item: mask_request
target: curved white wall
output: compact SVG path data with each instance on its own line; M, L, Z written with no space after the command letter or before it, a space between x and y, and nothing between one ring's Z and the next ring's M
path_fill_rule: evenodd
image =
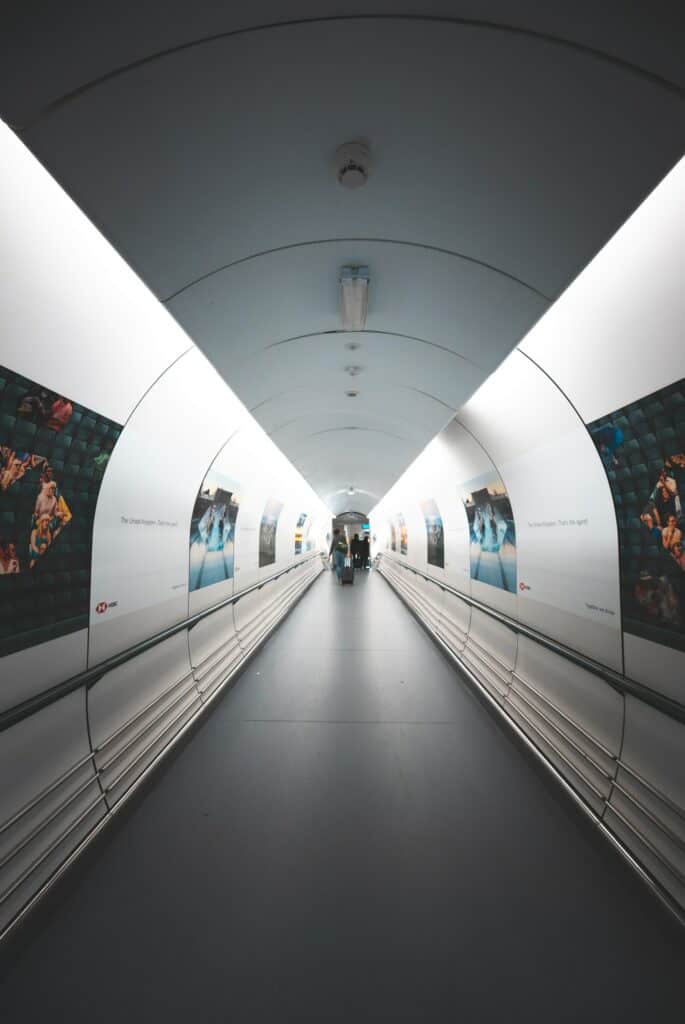
M230 597L239 599L105 675L4 730L0 745L6 767L0 782L0 932L245 659L319 572L331 513L164 309L10 132L1 128L3 222L0 293L3 310L0 512L0 604L18 610L11 635L4 626L0 712ZM638 789L646 781L658 805L649 819L667 822L649 847L670 891L685 903L681 860L666 849L682 823L666 816L685 803L679 775L651 755L662 734L675 752L682 726L583 670L573 669L432 583L408 577L402 562L683 705L684 639L676 621L637 623L624 612L638 581L626 579L643 558L621 539L649 495L637 492L655 471L649 452L685 453L682 326L685 316L678 243L685 233L685 162L675 170L384 497L372 513L372 530L391 577L518 722L528 723L550 760L564 764L590 806L645 835ZM36 497L47 458L72 521L49 515L52 543L28 565ZM219 569L199 587L191 584L191 541L210 505L225 532L221 547L201 541ZM500 512L475 557L471 526L489 487ZM615 462L594 443L608 416L625 425ZM49 424L45 410L57 396L71 400L70 422ZM17 541L23 573L9 572L8 539ZM238 513L232 532L225 525L232 502ZM434 544L427 544L426 516L432 517ZM65 551L80 568L71 575ZM388 549L393 524L396 551Z
M668 559L655 565L645 550L640 518L658 478L658 461L685 451L685 418L681 410L685 361L682 326L685 321L685 292L682 287L682 241L685 236L685 164L683 160L669 175L442 432L431 443L370 514L378 551L415 567L581 653L685 705L685 585L680 590L679 618L650 609L653 622L639 623L622 609L619 522L626 535L623 547L627 552L636 535L643 545L631 564L623 558L623 605L639 583L639 567L654 578L663 571L678 584L679 575ZM506 487L515 523L515 588L511 590L480 581L470 569L468 516L462 499L465 485L488 471ZM427 563L426 532L420 502L434 497L442 515L445 538L445 568ZM596 444L596 422L611 417L624 424L625 442L603 459ZM388 548L390 522L403 514L409 535L406 555ZM678 517L683 525L685 491Z
M675 541L685 533L685 292L682 287L682 241L685 236L685 160L668 177L372 511L370 518L381 571L474 681L568 783L591 815L601 821L663 892L685 908L685 787L681 762L685 733L685 559ZM458 596L464 594L514 621L501 620ZM561 655L549 639L570 648L571 657ZM441 517L436 541L434 537L436 507ZM517 623L538 635L519 632ZM574 659L574 651L593 661Z
M0 125L2 355L0 370L0 712L6 712L165 629L179 626L166 640L84 684L68 683L61 696L18 720L6 717L0 735L0 934L18 915L238 668L320 572L331 513L170 316L10 131ZM189 627L179 623L230 598L236 599ZM277 519L262 522L267 510L278 511Z
M11 131L0 125L3 220L0 296L3 312L2 365L10 385L18 375L71 400L122 428L102 474L92 526L91 580L78 580L89 589L87 628L74 629L67 621L60 636L41 642L18 638L21 648L2 657L3 679L0 708L7 708L222 599L295 562L295 523L302 512L319 526L307 537L318 549L324 545L328 510L258 425L179 326ZM190 520L195 500L205 475L218 456L224 470L240 481L241 503L236 528L234 578L188 594ZM258 569L259 526L265 503L272 495L282 501L274 563ZM57 472L58 483L72 509L84 475L83 466L71 485ZM30 531L27 521L16 525L18 554ZM5 509L17 500L14 484L0 494ZM70 524L54 542L54 551L74 534ZM0 583L15 600L14 581L1 574ZM2 411L11 418L16 402ZM3 436L0 443L19 450ZM76 585L65 576L63 588ZM11 430L9 419L0 430ZM27 424L17 415L19 428Z

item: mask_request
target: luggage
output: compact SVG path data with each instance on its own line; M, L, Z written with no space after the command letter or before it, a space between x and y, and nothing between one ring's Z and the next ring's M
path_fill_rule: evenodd
M354 570L351 558L349 556L345 558L345 563L342 570L341 580L342 584L354 584Z

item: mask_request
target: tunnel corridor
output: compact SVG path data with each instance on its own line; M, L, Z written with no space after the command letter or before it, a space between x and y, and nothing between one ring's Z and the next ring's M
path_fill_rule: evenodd
M8 0L0 51L0 1022L218 1021L633 1022L685 1021L685 295L685 4L578 1L571 6L516 0L282 0L39 4Z
M313 1020L583 1020L676 1021L684 994L682 933L639 880L475 695L378 572L357 573L354 587L339 587L332 572L322 574L224 696L110 829L56 887L5 954L2 964L3 1021L58 1019L201 1021Z

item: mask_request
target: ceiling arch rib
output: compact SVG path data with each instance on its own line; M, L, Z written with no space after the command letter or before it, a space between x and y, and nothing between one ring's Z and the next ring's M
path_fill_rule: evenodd
M549 297L535 287L508 271L469 254L429 244L401 239L370 237L342 237L336 238L315 239L291 243L267 250L251 254L211 269L185 284L172 294L161 300L168 303L184 293L216 275L229 271L245 263L292 250L312 245L343 244L364 245L371 243L378 245L409 246L417 249L426 250L479 265L483 269L508 278L515 283L533 292L544 300L549 301Z
M443 400L428 392L410 385L404 384L401 388L421 395L432 401L441 405L452 413L457 412L456 408L443 401Z
M386 425L395 433L407 433L421 438L426 430L436 432L436 424L441 423L456 410L414 388L405 388L401 385L394 387L387 381L373 386L365 379L357 396L351 399L340 393L339 384L333 384L313 394L305 388L290 389L261 404L260 411L262 426L278 442L279 434L285 431L294 436L311 432L319 426L334 423L342 424L353 422L359 425ZM406 390L410 394L400 395L400 390Z
M327 434L342 433L353 431L378 434L403 442L408 441L408 438L385 431L380 429L357 425L348 425L342 426L332 427L317 431L309 435L311 437L319 437Z
M663 52L651 53L640 37L650 25L635 24L636 41L629 33L618 33L615 19L609 15L604 26L593 9L593 19L584 18L578 9L573 20L565 22L563 12L535 10L534 16L521 5L517 9L517 24L500 15L497 3L480 3L481 18L457 15L434 0L423 0L421 10L389 11L362 9L341 14L337 11L325 11L326 4L318 0L316 13L303 12L301 3L290 3L288 12L280 3L276 17L260 16L252 5L253 14L232 13L233 24L226 25L226 12L220 11L221 25L214 25L197 4L193 5L193 21L184 27L175 25L171 17L164 18L167 44L159 48L160 20L154 18L154 35L136 18L136 32L130 32L126 40L128 48L119 47L118 57L109 55L113 39L109 36L104 47L93 46L102 61L102 49L107 53L109 66L90 76L78 69L83 57L77 52L73 55L82 59L65 61L62 74L68 69L71 87L54 83L43 101L33 99L33 113L20 106L15 115L15 127L25 127L76 99L84 93L104 85L115 78L182 52L241 35L321 22L331 25L338 22L374 20L438 23L446 28L476 28L482 31L527 36L549 46L570 49L617 67L626 73L642 77L670 92L682 93L685 82L675 57ZM20 51L23 25L16 19L11 43ZM68 27L68 14L64 19L65 51L74 33ZM126 18L125 3L117 8L119 26ZM207 31L197 33L198 21L202 21ZM132 38L137 44L131 53Z
M149 62L142 44L123 75L110 60L96 88L80 89L25 132L27 142L159 296L173 296L167 305L243 400L320 490L345 487L356 470L357 485L381 495L432 435L502 360L560 292L682 153L681 98L675 91L585 49L551 44L541 38L552 22L528 20L532 31L492 31L482 23L392 19L303 20L282 14L299 23L235 36L221 30L201 45L185 46L182 33ZM347 263L364 263L372 269L368 331L349 337L340 333L337 273ZM372 172L365 188L352 192L338 187L331 159L337 145L360 134L371 140ZM386 431L335 433L348 415L348 423ZM303 397L296 411L273 397L283 392ZM343 396L350 385L360 393L347 413ZM329 415L320 409L319 395L327 397Z
M331 25L313 22L234 38L226 37L132 69L76 96L26 132L28 142L122 249L159 296L169 295L209 268L307 237L359 236L406 239L465 253L510 271L547 295L556 295L628 213L680 153L674 129L681 99L640 76L625 74L581 52L547 46L534 38L424 22L349 20ZM367 187L353 194L339 188L330 162L336 145L359 132L370 138L375 169ZM637 161L633 142L638 132L642 143ZM138 155L132 175L130 153Z
M421 339L392 332L374 331L356 331L353 340L355 356L349 349L351 337L348 331L329 331L321 333L316 332L271 345L253 355L247 362L259 362L260 367L276 370L279 362L285 362L286 367L299 359L308 359L312 356L305 343L314 343L318 357L330 364L329 369L332 374L341 368L340 350L337 341L345 342L345 370L353 378L370 369L378 371L378 352L381 347L373 342L381 339L383 349L387 347L386 338L392 339L393 364L380 367L383 371L382 382L387 384L390 379L397 381L397 386L422 395L451 409L455 407L428 391L403 382L401 366L408 357L413 367L421 366L421 345L440 350L454 359L460 360L469 365L470 374L479 376L479 368L468 360L444 347ZM249 410L253 413L293 391L305 391L301 384L292 387L280 390L259 399ZM298 343L301 351L294 356L292 348L284 354L273 355L271 350ZM443 357L438 365L444 366L446 362L450 367L450 377L457 372L456 367ZM279 373L275 378L281 386L284 382L284 377ZM357 363L355 359L366 360L364 365ZM364 384L369 380L365 374Z
M307 480L322 494L350 484L361 490L384 494L401 474L407 463L417 456L423 446L385 435L380 435L381 445L376 444L376 435L361 430L322 434L305 438L298 448L298 454L294 463ZM370 510L371 504L363 510Z
M428 415L445 415L461 404L482 380L483 370L456 357L445 349L434 349L401 337L367 332L353 335L353 344L360 346L351 352L346 347L351 335L313 335L287 346L276 347L256 353L251 361L237 365L233 378L235 385L266 429L279 418L292 418L283 411L288 392L292 392L299 413L305 407L316 407L321 403L350 405L344 393L349 389L359 390L358 408L365 408L367 401L381 397L378 393L388 393L389 407L395 415L402 415L409 405L418 402L417 409L426 410L435 405ZM316 386L311 383L315 374ZM354 377L348 372L354 368Z
M286 441L300 458L303 449L311 438L321 437L333 434L342 434L353 431L363 434L371 434L400 441L407 445L422 444L423 436L415 430L410 430L404 434L395 433L392 428L393 424L378 425L378 420L373 426L362 421L350 426L349 417L347 422L335 422L331 425L323 426L319 423L308 424L320 428L312 430L307 428L305 424L300 425L300 429L295 437L287 437ZM277 443L282 439L282 431L276 431L269 434ZM347 444L352 443L350 438L344 437L342 441ZM292 428L294 424L288 424L282 429L287 430Z
M389 485L509 350L512 327L520 337L546 306L545 300L507 275L430 247L353 239L339 242L325 241L285 248L233 266L180 293L168 306L193 335L204 339L203 348L218 370L229 380L256 417L317 490L323 493L318 469L312 467L306 450L310 438L319 432L337 430L352 417L359 427L377 432L367 435L364 447L375 444L377 473ZM370 266L371 290L367 331L350 334L339 329L338 267L355 260ZM377 466L387 459L388 432L403 438L404 452L393 457L385 474ZM337 443L331 454L345 480L355 467L345 467ZM360 447L347 436L345 446ZM263 292L266 287L270 298L265 307ZM356 398L345 397L348 391L359 392Z
M347 488L339 488L333 491L323 493L322 497L326 504L335 515L348 512L353 514L367 516L369 511L376 505L382 496L357 488L351 495ZM363 504L369 507L364 510L359 509L360 499L363 494Z
M415 336L396 331L391 331L362 329L354 332L356 340L360 340L367 336L372 334L402 339L428 346L448 352L453 356L468 362L473 362L462 354L428 339ZM264 351L296 342L319 338L323 335L345 336L346 340L349 341L350 332L340 328L332 330L313 332L299 335L273 342L265 347Z
M168 302L167 307L204 349L219 370L238 379L242 362L254 360L258 352L308 336L337 333L342 341L350 341L340 329L338 274L341 265L366 264L371 271L367 332L422 340L423 344L440 347L483 369L492 369L510 349L512 331L520 337L548 306L548 300L510 275L494 271L483 263L427 246L354 238L337 241L317 241L285 247L210 275Z

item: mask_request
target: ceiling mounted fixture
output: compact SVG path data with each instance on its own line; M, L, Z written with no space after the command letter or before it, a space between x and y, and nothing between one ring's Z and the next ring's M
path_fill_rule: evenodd
M367 146L359 142L348 142L338 147L336 154L337 176L338 182L347 188L355 189L365 185L368 179L370 160L370 155Z
M340 271L342 326L344 331L360 331L365 329L367 317L368 304L369 270L368 266L343 266Z
M348 341L345 345L345 349L352 351L359 349L362 344L357 341Z
M347 390L345 393L347 397L351 398L355 398L359 396L359 391L357 390Z
M352 377L356 377L362 372L363 368L359 365L349 365L345 367L345 372Z

